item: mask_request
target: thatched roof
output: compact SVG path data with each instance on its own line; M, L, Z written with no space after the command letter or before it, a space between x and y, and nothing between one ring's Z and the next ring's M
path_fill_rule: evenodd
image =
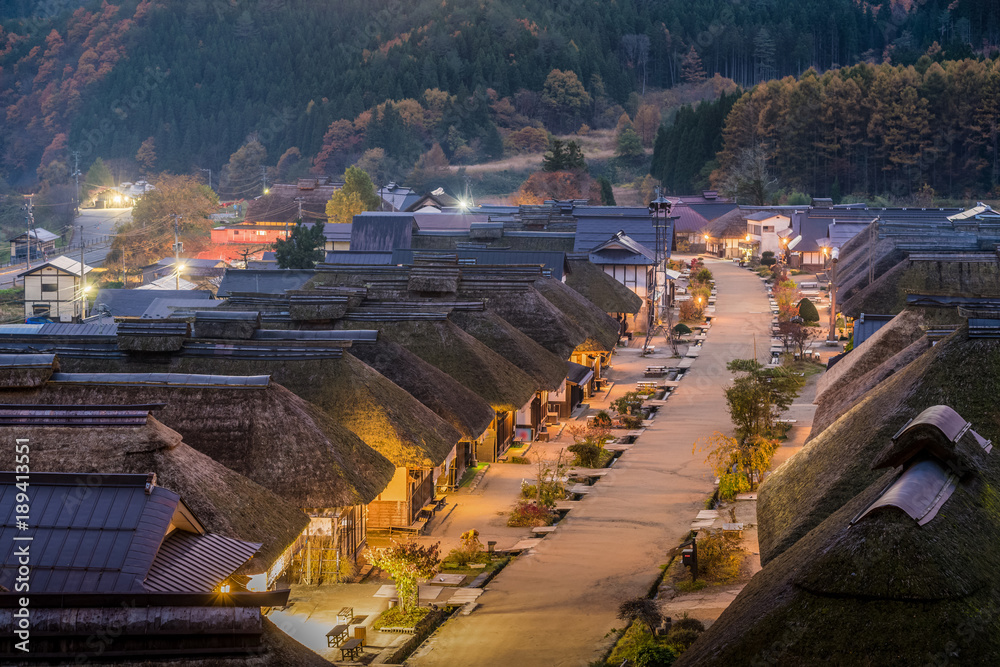
M563 312L531 285L518 290L484 289L480 285L475 289L463 289L460 296L483 299L487 309L496 314L543 347L562 359L568 359L578 345L585 342L588 336L584 329L572 318Z
M763 567L719 618L677 662L678 666L711 664L844 665L915 665L944 663L959 655L961 664L997 664L1000 659L1000 617L995 590L1000 581L1000 551L992 547L1000 542L1000 518L997 514L996 482L1000 481L1000 460L994 453L986 458L985 466L959 484L934 517L923 525L893 505L862 515L898 476L896 471L881 473L794 545Z
M456 311L451 312L449 319L464 331L519 368L534 379L539 389L558 390L566 375L565 361L544 348L494 313L487 311Z
M275 383L247 386L227 385L225 377L207 385L198 381L210 376L163 375L91 374L58 374L42 389L19 392L0 392L0 402L13 403L114 405L132 403L166 403L166 407L156 413L159 420L182 435L188 445L302 508L332 508L368 503L384 490L392 477L395 466L365 444L355 434L312 405Z
M43 385L59 367L55 354L0 354L0 388L15 388L34 387Z
M708 234L710 238L717 241L723 239L744 239L747 233L747 220L741 209L736 208L709 222L702 231L703 234Z
M870 467L889 439L911 418L925 408L939 404L949 405L974 424L981 434L995 441L1000 440L1000 413L996 410L995 397L1000 391L1000 339L969 339L964 327L922 354L909 364L868 391L859 402L806 444L801 452L789 460L765 480L760 489L758 507L760 550L762 562L771 561L882 475Z
M865 392L887 376L890 368L900 369L899 363L906 357L896 359L894 365L882 368L884 363L919 340L924 339L924 343L910 351L927 348L930 344L924 337L925 319L922 310L906 310L892 319L861 344L846 355L820 377L814 402L820 405L813 420L812 435L816 435L857 402ZM870 376L871 371L881 370Z
M576 351L609 351L614 349L619 339L620 325L603 310L562 282L549 278L541 278L534 283L539 292L581 328L586 332L586 340L577 345Z
M481 397L494 408L500 410L519 410L540 387L534 379L447 319L429 320L358 321L353 319L339 321L336 326L343 329L380 329L380 337L397 343L454 378Z
M241 568L240 573L249 574L264 572L304 529L308 522L306 515L292 503L185 444L179 434L150 416L143 427L100 427L0 426L0 434L11 442L15 437L30 439L31 468L38 471L94 473L157 473L157 484L180 495L208 531L233 538L263 543L257 555ZM0 448L0 469L14 470L14 447ZM0 400L15 399L19 402L32 397L36 392L0 392Z
M642 299L632 291L594 264L586 260L568 260L569 270L566 275L566 284L607 313L638 313L643 303Z
M383 338L376 343L351 346L349 353L373 368L425 405L441 418L459 431L466 440L475 440L488 428L494 417L494 411L486 401L446 373L394 342Z
M62 360L64 369L74 372L147 372L152 369L163 372L244 376L270 375L272 380L319 408L337 423L359 436L363 442L398 467L431 467L441 465L454 445L462 439L461 434L408 393L356 358L346 354L341 358L276 359L264 356L243 359L220 356L173 356L163 365L152 366L131 360L71 358ZM365 456L362 450L355 464L361 476L369 474Z

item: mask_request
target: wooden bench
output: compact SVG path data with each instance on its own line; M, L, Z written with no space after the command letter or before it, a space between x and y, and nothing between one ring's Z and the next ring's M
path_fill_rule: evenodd
M361 639L353 638L348 640L340 647L341 653L341 660L345 660L349 659L354 660L358 659L363 649Z
M391 535L393 531L411 534L422 534L425 527L428 521L422 518L418 519L408 526L389 526L389 534Z
M337 617L338 622L350 623L354 617L354 608L349 606L345 606L338 612Z
M338 647L348 639L348 634L349 626L346 624L338 624L326 635L328 643L328 647L333 648Z

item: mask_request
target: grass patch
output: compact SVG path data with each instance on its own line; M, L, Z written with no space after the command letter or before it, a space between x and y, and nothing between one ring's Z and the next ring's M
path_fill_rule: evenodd
M489 464L487 463L481 463L475 466L467 468L463 475L459 484L459 488L467 486L474 478L478 473L486 469Z
M512 464L525 465L532 463L527 457L521 456L511 456L507 462Z
M400 606L396 606L382 612L372 625L373 630L379 630L386 627L394 627L413 628L428 614L430 610L424 607L418 607L411 609L408 613L403 613Z
M650 667L668 666L673 664L679 653L666 639L653 635L642 622L633 622L626 631L615 647L607 661L608 665L622 665L627 660L629 665L646 665Z
M506 564L508 558L499 558L487 562L485 568L473 568L469 566L461 566L449 561L444 561L441 566L440 570L442 573L455 574L461 574L477 576L485 572L491 572L495 570L500 569Z
M686 578L675 582L674 587L679 593L689 593L699 591L707 587L708 583L703 580L692 581Z

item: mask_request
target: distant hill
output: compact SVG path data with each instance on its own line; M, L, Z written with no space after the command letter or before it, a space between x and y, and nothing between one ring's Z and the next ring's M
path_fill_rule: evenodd
M497 126L504 141L515 126L499 117L507 111L563 131L566 125L614 126L616 105L635 113L637 92L671 87L688 78L719 73L745 87L758 81L891 55L894 61L915 61L936 39L952 57L961 57L997 45L998 9L994 0L929 0L925 3L779 0L656 2L645 0L516 0L510 3L463 0L339 0L333 3L302 0L115 0L96 2L0 0L0 103L6 112L0 128L0 175L10 183L26 183L68 168L70 151L79 151L82 171L97 157L131 159L151 136L156 168L185 173L200 168L217 170L256 132L272 164L293 145L309 160L321 150L333 120L352 119L388 100L418 100L424 112L433 110L423 93L434 88L456 97L448 118L406 119L411 145L394 157L410 162L437 140L451 160L463 145L487 155L498 151ZM585 105L570 116L540 99L551 71L572 72L586 91ZM381 145L394 151L400 137L388 130L359 138L358 150ZM490 106L488 113L478 114L477 98Z

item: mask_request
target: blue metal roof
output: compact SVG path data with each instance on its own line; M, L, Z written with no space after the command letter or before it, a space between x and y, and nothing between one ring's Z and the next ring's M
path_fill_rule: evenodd
M588 217L578 220L574 248L574 252L588 252L607 241L618 232L622 231L628 236L637 242L648 248L654 248L656 244L656 234L652 223L652 219L647 212L643 218Z
M212 299L212 293L207 290L155 290L117 289L101 289L97 295L92 312L100 312L103 306L113 317L141 317L156 299L164 299L168 298L189 300L196 299Z
M393 260L393 252L346 251L327 251L324 263L329 265L348 266L389 265L395 263Z
M854 326L853 344L855 348L862 344L866 340L893 319L893 315L879 315L862 313L859 318L855 321Z
M18 529L15 497L19 493L14 473L0 473L0 584L13 591L18 567L17 547L31 544L31 593L99 593L144 591L143 581L153 562L179 502L179 495L155 485L146 493L147 475L32 473L30 481L31 502L27 530ZM18 537L32 537L32 542L19 542Z
M278 270L239 270L229 269L225 274L217 292L217 297L226 297L235 292L262 294L283 294L288 290L300 289L315 275L315 271L311 270L292 269Z
M396 248L411 248L411 239L415 225L413 213L395 213L367 212L354 216L353 220L350 246L352 250L361 251L390 252Z
M550 251L524 251L481 249L458 249L447 254L456 255L459 260L472 260L477 265L542 265L543 269L551 272L552 277L561 280L563 275L566 255L562 252ZM410 249L396 249L392 255L392 264L412 265L414 261L414 250ZM429 251L416 251L425 253Z

